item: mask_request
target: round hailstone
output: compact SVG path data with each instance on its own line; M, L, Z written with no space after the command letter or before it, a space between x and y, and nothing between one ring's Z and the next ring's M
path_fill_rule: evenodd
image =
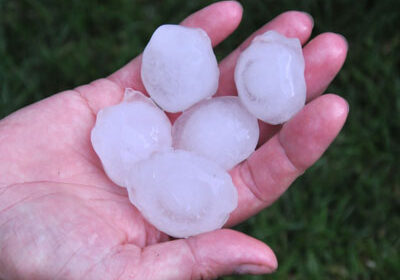
M145 218L159 230L171 236L182 238L191 236L221 228L228 218L230 213L237 207L237 192L232 182L230 175L215 163L190 152L178 150L167 152L157 153L148 159L141 162L131 169L127 187L130 200L139 210Z
M306 97L306 86L304 74L305 65L300 42L297 38L287 38L274 31L268 31L262 35L255 37L251 44L239 57L235 70L235 80L240 99L249 111L258 118L270 124L279 124L285 122L298 112L304 106Z
M162 25L155 31L150 40L143 53L141 71L141 75L144 86L151 97L160 107L169 112L179 112L184 110L201 100L211 96L216 92L218 86L219 72L217 61L213 51L210 39L204 30L197 28L192 28L175 25Z
M170 150L172 145L171 128L171 124L165 113L161 110L148 98L139 92L127 88L123 102L114 106L104 108L97 115L96 123L91 133L91 139L93 147L102 162L105 171L109 178L115 183L120 186L125 186L125 180L130 167L140 160L148 158L152 153L162 151Z
M177 119L172 128L173 142L174 148L181 149L194 152L215 162L227 170L231 168L248 157L255 149L258 141L259 133L258 120L248 112L241 103L238 97L228 96L223 97L218 97L205 100L195 105L186 111Z

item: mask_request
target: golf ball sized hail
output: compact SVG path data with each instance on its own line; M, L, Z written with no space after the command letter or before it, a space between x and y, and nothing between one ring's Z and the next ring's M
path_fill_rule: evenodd
M191 151L209 159L218 164L225 169L228 170L247 158L255 150L259 136L259 129L257 119L247 111L240 101L238 97L228 96L223 97L217 97L202 101L185 111L175 122L172 129L174 148Z
M141 75L144 86L151 97L163 110L170 112L179 112L184 110L203 99L210 97L215 93L218 87L219 71L217 61L212 48L211 41L206 32L199 28L191 28L178 25L162 25L155 31L150 40L143 53L141 71Z
M297 38L288 38L274 31L269 31L254 38L250 45L240 56L236 66L234 75L239 97L247 109L258 118L270 124L279 124L285 122L298 112L304 106L306 97L306 86L304 74L305 65L300 42Z
M100 111L97 115L96 123L91 133L91 139L93 147L100 159L107 175L113 182L120 186L125 186L125 179L131 167L139 161L147 158L155 152L164 151L171 149L172 142L171 131L171 124L165 113L161 110L148 98L141 93L127 88L124 99L121 103L114 106L107 107Z
M230 213L237 207L237 192L228 173L215 163L193 153L181 150L156 153L146 160L142 161L130 170L127 187L130 200L140 211L145 218L158 229L174 237L187 237L221 228L227 220Z

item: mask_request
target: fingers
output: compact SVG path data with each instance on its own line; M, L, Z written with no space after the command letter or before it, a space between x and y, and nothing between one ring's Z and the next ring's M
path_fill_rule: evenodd
M273 137L256 151L248 160L231 171L232 178L238 190L239 198L238 207L232 214L226 226L230 226L248 218L272 203L282 195L294 180L317 160L318 160L340 131L346 119L348 112L348 106L346 101L337 95L329 94L317 98L309 104L291 120L283 126L280 132Z
M216 95L233 95L237 93L234 81L234 71L238 57L245 48L250 44L254 37L270 30L274 30L288 37L297 37L303 45L308 39L311 34L313 26L313 21L310 15L302 12L290 11L281 14L265 25L254 33L220 63L220 73L219 88Z
M222 41L236 29L241 20L242 14L242 7L237 1L222 1L210 5L198 11L182 21L182 25L190 27L198 27L204 29L209 36L214 46ZM134 59L118 71L109 76L109 79L115 82L123 88L130 87L144 92L144 88L140 76L141 57L139 56Z
M305 76L307 88L307 100L309 101L322 94L340 70L346 58L348 47L347 42L343 36L333 33L323 33L312 40L304 47L303 52L305 60Z
M277 261L271 249L266 245L255 239L238 232L231 230L223 229L189 238L166 242L147 247L143 251L140 258L140 265L135 272L132 272L136 279L214 279L222 275L237 273L245 273L256 274L269 273L273 271L277 268ZM123 275L120 279L125 279Z

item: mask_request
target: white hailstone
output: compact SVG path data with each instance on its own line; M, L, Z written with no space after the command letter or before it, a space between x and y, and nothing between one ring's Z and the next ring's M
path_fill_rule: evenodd
M125 186L125 179L130 167L137 162L146 158L155 152L170 150L172 145L171 124L165 113L161 110L148 98L141 93L127 88L123 102L114 106L107 107L97 113L96 123L91 133L91 139L93 147L100 159L107 175L113 182L120 186Z
M144 86L151 97L160 107L169 112L179 112L184 110L201 100L212 96L218 88L219 70L216 58L213 52L211 41L206 32L199 28L192 28L175 25L162 25L155 31L150 40L143 53L141 71L141 75Z
M223 97L218 97L205 100L195 105L186 111L177 119L172 128L173 142L174 148L181 149L194 152L215 162L227 170L231 168L248 157L255 149L258 141L259 133L258 120L248 112L241 103L238 97L228 96Z
M173 237L187 237L221 228L227 220L230 214L237 206L237 192L228 173L216 164L191 152L176 150L168 152L157 153L133 167L130 171L127 188L131 202L137 207L145 218L159 230Z
M306 97L306 86L304 74L305 65L300 42L297 38L287 38L274 31L269 31L259 36L255 37L251 44L239 57L235 70L235 80L239 96L243 103L250 112L260 119L271 124L279 124L285 122L298 112L304 106Z

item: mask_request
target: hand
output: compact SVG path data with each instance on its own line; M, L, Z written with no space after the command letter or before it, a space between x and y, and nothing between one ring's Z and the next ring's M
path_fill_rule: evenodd
M134 206L129 203L126 190L115 185L107 178L98 159L91 146L89 134L94 125L96 114L101 108L119 103L127 86L144 92L140 77L140 56L110 76L72 90L60 93L20 110L0 121L0 278L7 279L189 279L212 278L229 273L269 273L277 269L277 261L271 249L261 242L234 230L222 229L185 239L172 240L146 222ZM260 147L249 159L230 171L239 194L238 208L233 212L225 227L230 227L252 216L279 198L294 180L319 158L338 133L345 121L348 111L348 104L337 95L329 94L319 96L338 72L346 57L347 45L342 36L330 33L321 34L306 44L313 26L312 18L300 12L288 12L278 16L255 33L220 63L221 77L217 95L236 94L233 78L234 67L239 54L250 42L254 35L273 29L287 36L299 38L304 45L308 105L284 126L261 125ZM235 30L241 19L242 9L235 1L214 3L183 20L182 25L203 28L209 35L215 46Z

